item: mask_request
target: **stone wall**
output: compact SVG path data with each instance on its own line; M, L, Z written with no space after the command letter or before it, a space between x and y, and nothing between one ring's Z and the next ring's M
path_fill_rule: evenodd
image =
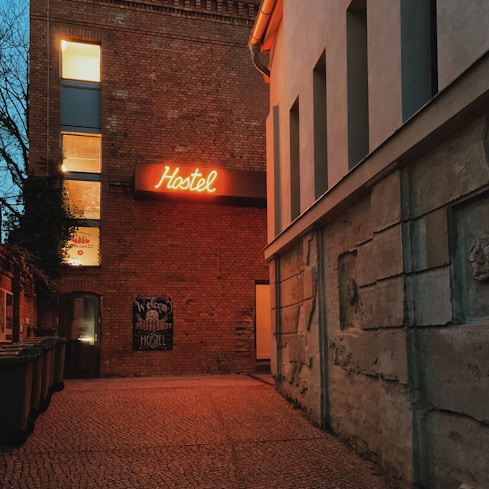
M405 168L402 175L405 189L405 269L407 274L406 295L407 319L409 326L407 352L410 387L413 394L413 438L416 450L420 455L416 461L415 470L428 487L438 489L449 487L455 480L476 488L489 486L488 460L489 446L489 405L487 401L489 362L487 354L489 343L489 284L487 270L487 237L489 233L489 160L487 150L488 120L484 116L464 128L455 138L448 140Z
M444 140L423 155L406 161L393 172L378 181L338 217L309 233L279 257L277 313L277 379L280 390L305 410L314 421L330 428L356 449L383 464L396 487L457 488L463 484L475 488L489 487L488 459L489 441L487 392L489 388L489 279L489 191L488 118L482 117L468 124L453 137Z

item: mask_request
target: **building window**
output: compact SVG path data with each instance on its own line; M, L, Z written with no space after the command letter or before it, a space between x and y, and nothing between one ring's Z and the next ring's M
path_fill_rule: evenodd
M438 90L437 43L437 23L436 0L401 0L401 56L402 78L402 110L403 122L410 117L436 94Z
M80 226L76 229L75 234L68 244L65 253L65 261L68 265L77 266L100 266L100 230L98 227Z
M291 220L293 220L300 215L300 143L299 136L300 132L299 121L299 99L297 98L290 110L290 115L289 119L290 125L290 188L291 210Z
M62 61L61 64L61 78L81 81L100 82L100 46L95 44L90 44L74 42L63 40L61 44Z
M99 246L100 242L99 234L100 216L100 196L101 186L100 182L101 162L101 137L97 135L73 133L62 133L62 146L65 196L66 202L71 212L78 220L80 225L73 239L68 245L66 251L66 263L75 266L100 266Z
M350 169L368 154L369 148L368 79L367 11L366 0L352 0L347 11L347 72L348 126L348 163Z
M315 199L319 197L328 189L328 171L327 148L327 115L326 62L326 55L324 51L313 71L313 102L314 146L314 177Z
M65 193L68 205L73 215L80 219L96 220L100 220L100 182L96 181L92 181L65 179L64 184Z
M61 125L64 130L69 130L93 132L99 133L101 128L100 109L101 104L100 93L100 84L92 83L80 83L69 80L62 80L60 98L61 104L60 117Z
M65 263L75 266L99 266L101 262L100 254L101 172L101 137L99 133L101 126L100 73L100 45L61 41L61 73L60 88L61 110L61 143L63 159L64 185L66 204L77 219L79 225L74 236L65 249Z
M97 174L101 172L101 139L100 135L68 133L62 133L63 172L80 172Z
M275 105L272 110L273 144L273 190L274 194L273 199L274 204L273 213L273 218L274 220L273 227L275 235L278 235L282 229L282 193L281 188L282 180L281 163L280 140L280 133L279 106Z
M13 294L10 292L0 288L0 342L12 342L13 338Z

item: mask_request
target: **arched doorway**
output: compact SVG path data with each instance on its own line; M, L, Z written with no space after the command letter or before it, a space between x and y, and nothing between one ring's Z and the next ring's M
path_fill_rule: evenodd
M67 339L65 365L65 377L91 378L99 376L100 357L100 296L92 293L74 292L61 296L59 314L59 335Z

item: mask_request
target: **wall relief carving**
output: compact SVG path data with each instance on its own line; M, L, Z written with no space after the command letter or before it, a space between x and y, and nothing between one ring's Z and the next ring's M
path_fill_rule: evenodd
M469 254L469 260L471 264L473 277L475 280L482 281L489 280L489 236L481 236L475 243L471 248Z

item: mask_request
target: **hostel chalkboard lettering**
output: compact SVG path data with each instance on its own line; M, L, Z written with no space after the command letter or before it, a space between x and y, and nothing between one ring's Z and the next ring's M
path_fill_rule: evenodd
M173 347L173 304L171 298L167 297L140 296L135 297L133 304L133 350L171 350Z

